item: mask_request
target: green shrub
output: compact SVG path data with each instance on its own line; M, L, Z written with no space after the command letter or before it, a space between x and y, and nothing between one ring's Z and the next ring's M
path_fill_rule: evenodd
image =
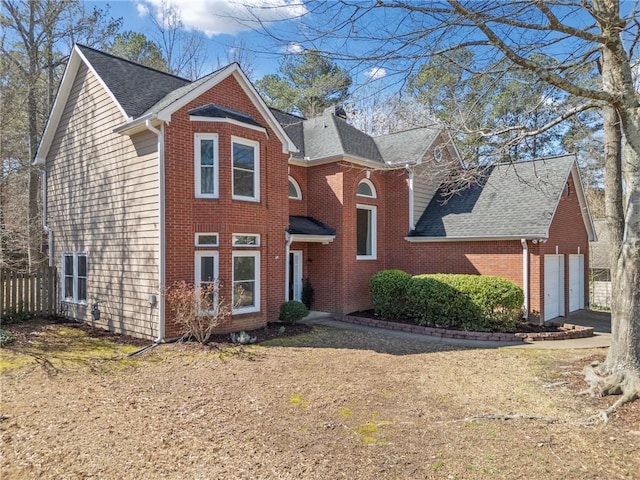
M373 300L374 309L377 314L385 318L394 319L406 316L407 289L411 276L407 273L401 270L383 270L373 275L370 281L369 287Z
M279 320L285 322L294 323L300 320L305 317L309 314L309 309L302 302L294 301L289 301L282 304L280 308Z
M314 301L315 297L314 287L312 285L309 278L307 277L304 282L301 293L301 297L302 303L304 303L309 310L310 310Z
M513 331L520 319L522 305L524 298L522 289L511 281L495 276L437 274L433 275L419 275L411 278L407 291L408 300L407 307L408 316L416 318L420 324L425 324L481 331Z

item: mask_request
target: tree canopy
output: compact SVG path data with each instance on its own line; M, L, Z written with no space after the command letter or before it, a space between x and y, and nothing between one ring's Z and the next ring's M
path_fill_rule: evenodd
M301 114L308 118L319 115L328 107L341 104L348 98L348 90L352 83L352 79L347 71L317 52L310 51L286 55L279 67L280 74L270 74L257 81L256 86L267 102L271 106L288 112Z

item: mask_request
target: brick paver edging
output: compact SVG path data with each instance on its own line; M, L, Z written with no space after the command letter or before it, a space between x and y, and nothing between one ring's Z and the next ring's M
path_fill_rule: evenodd
M344 315L342 320L346 322L355 324L428 335L436 337L486 341L522 342L529 342L549 340L563 340L589 337L593 335L594 328L590 327L586 327L570 324L565 324L562 326L563 330L558 332L517 333L480 332L457 330L450 330L441 328L422 326L356 316L350 315Z

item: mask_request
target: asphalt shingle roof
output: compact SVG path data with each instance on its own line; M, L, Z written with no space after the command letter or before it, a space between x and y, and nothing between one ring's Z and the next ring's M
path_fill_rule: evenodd
M447 200L442 190L438 191L423 213L416 226L409 236L442 238L455 237L499 237L503 236L538 237L546 237L558 202L575 159L574 155L568 155L511 164L502 164L494 166L478 183L454 195Z
M325 114L303 122L305 157L312 159L347 155L359 157L383 164L384 161L373 138L361 131L350 125L344 120L330 113Z
M208 104L188 111L189 115L212 118L223 118L235 120L247 124L264 128L265 127L249 115L235 110L226 108L215 104Z
M291 234L306 235L335 235L335 231L331 228L311 217L301 216L289 216L289 226L287 231Z
M134 118L138 117L171 92L190 84L190 81L176 76L149 68L82 45L78 45L79 49L115 97L128 116Z
M374 140L377 145L380 152L385 161L390 164L402 163L419 159L432 144L443 130L441 126L430 126L428 127L418 128L375 137Z
M304 118L296 115L290 114L274 108L270 108L273 115L280 124L299 151L293 155L297 157L304 158L305 154L305 150L303 126Z

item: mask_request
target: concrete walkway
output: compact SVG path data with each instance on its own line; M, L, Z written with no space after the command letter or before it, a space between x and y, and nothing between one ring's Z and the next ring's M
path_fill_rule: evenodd
M558 319L564 323L595 327L594 336L580 339L538 341L529 343L521 342L478 341L474 340L456 339L438 337L349 323L337 320L329 313L312 311L301 323L322 325L330 327L366 332L403 338L408 340L429 342L480 348L514 348L537 349L570 349L603 348L609 347L611 334L610 315L606 313L582 310L571 315L566 319Z

